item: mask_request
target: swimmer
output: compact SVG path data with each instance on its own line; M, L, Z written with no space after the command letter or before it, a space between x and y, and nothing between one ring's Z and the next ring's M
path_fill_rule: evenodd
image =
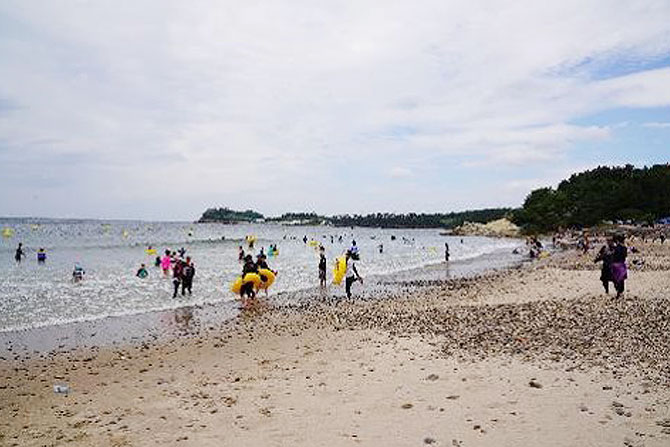
M179 257L183 259L185 255L186 251L187 250L183 247L182 247L178 250L179 254Z
M37 260L39 264L44 264L46 261L47 256L44 248L39 248L38 252L37 253Z
M161 260L160 256L158 256L155 258L154 265L156 267L160 267L161 265Z
M25 254L22 247L22 243L19 243L15 253L15 261L18 263L20 263Z
M379 253L382 254L383 254L383 250L384 250L383 244L380 244L379 247Z
M148 272L144 263L142 263L135 276L143 279L147 277L148 276Z
M74 269L72 274L73 282L77 283L83 280L85 273L84 269L78 264L75 264Z
M245 252L242 246L240 245L238 249L238 261L240 262L244 261L245 257Z

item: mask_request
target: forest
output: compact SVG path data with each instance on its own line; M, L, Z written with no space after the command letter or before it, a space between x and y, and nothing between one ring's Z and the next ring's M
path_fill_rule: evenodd
M513 221L528 233L552 231L559 228L577 228L593 226L605 222L626 222L644 224L652 224L660 218L670 215L670 164L639 168L629 165L618 167L600 167L573 175L568 179L561 182L555 189L548 187L534 190L526 198L522 207L513 213Z

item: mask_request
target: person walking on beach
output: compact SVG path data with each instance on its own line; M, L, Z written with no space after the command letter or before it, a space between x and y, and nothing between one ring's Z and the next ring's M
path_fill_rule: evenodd
M15 253L15 261L18 263L20 263L25 254L22 247L22 243L19 243Z
M445 262L449 262L450 253L449 252L449 246L447 242L445 242Z
M619 298L623 294L625 287L625 281L627 278L627 268L626 264L627 252L627 248L624 244L625 240L623 235L619 234L614 237L615 244L612 255L612 263L611 267L612 277L617 294L616 297Z
M185 262L183 266L182 279L182 297L185 293L187 289L190 296L192 293L192 289L193 279L195 275L195 267L190 257L187 256Z
M609 282L613 281L612 274L612 259L614 248L614 243L612 239L608 238L605 245L603 245L594 261L595 263L602 261L602 265L600 279L607 294L609 293Z
M326 285L326 275L327 263L325 254L325 250L322 246L320 249L320 257L318 267L319 271L319 275L320 287L325 289Z
M355 258L350 251L347 251L345 258L346 262L345 287L347 298L351 298L351 287L354 282L359 281L362 283L363 279L360 275L356 267Z

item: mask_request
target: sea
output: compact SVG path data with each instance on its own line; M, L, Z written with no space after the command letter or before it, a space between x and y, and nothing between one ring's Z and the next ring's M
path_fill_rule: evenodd
M96 220L37 219L0 218L0 334L15 333L38 328L62 326L105 319L154 313L199 306L238 307L237 296L230 291L231 284L242 271L238 256L239 247L256 256L262 248L267 254L270 245L277 245L279 255L268 257L269 266L279 274L269 291L269 300L281 295L283 302L290 301L292 293L318 287L318 245L324 246L328 262L328 279L330 284L334 259L342 254L356 241L361 256L357 266L362 276L391 279L395 277L420 276L420 272L434 270L444 263L445 242L450 246L450 265L494 264L523 243L518 240L482 237L443 236L440 229L393 229L316 226L291 226L276 224L238 224ZM176 251L183 248L196 266L192 295L172 297L173 281L154 266L155 255L148 251L149 247L160 255L166 250ZM85 279L76 283L71 279L75 264L85 269ZM23 244L26 257L19 263L15 262L14 255L19 242ZM134 276L143 262L150 274L143 279ZM343 287L329 285L329 294L344 295ZM37 263L37 252L41 247L46 253L46 263ZM254 249L249 249L245 239L248 235L256 238ZM357 291L369 286L356 284Z

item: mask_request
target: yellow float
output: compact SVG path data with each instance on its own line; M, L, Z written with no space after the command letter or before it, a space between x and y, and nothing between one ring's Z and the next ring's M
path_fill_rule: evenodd
M309 246L312 247L317 247L319 244L319 242L315 240L310 240L308 243Z
M157 254L157 250L153 248L147 248L146 250L145 248L145 253L148 255L152 256Z
M11 228L3 228L2 232L2 236L5 238L9 238L13 237L15 233L13 229Z
M275 280L276 276L275 275L271 270L267 269L259 269L259 274L261 281L261 283L259 287L261 289L267 289L272 285ZM265 280L262 278L266 278Z
M231 291L234 293L239 294L243 284L249 283L250 282L254 284L254 288L257 290L262 282L259 275L255 273L247 273L244 277L244 281L241 276L235 280L231 286Z
M335 265L333 269L333 283L337 285L341 284L342 280L346 273L346 256L341 256L335 259Z

